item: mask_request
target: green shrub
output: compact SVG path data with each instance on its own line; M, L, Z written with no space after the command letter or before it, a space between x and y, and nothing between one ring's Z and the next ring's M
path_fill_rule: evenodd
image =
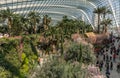
M62 59L55 59L50 62L45 63L42 67L42 68L37 70L36 73L38 74L34 75L36 76L32 78L85 78L85 77L87 73L86 69L82 69L80 64L79 63L77 64L65 62L64 59L60 58Z
M71 45L66 52L64 57L66 61L76 61L87 64L93 63L95 58L93 53L94 53L91 49L90 51L90 47L86 45L78 44L72 43Z
M25 78L33 68L35 63L37 62L37 55L33 53L35 53L34 50L31 49L31 39L28 35L28 37L24 37L23 42L22 54L20 54L21 49L19 49L20 41L20 39L10 38L4 38L0 39L0 78ZM33 45L34 47L34 44Z

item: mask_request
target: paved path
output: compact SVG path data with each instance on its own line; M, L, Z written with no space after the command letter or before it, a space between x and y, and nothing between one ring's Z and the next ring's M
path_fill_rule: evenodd
M116 62L113 63L113 70L111 71L110 69L110 78L120 78L120 72L119 74L116 70L117 68L116 67L118 62L120 62L120 61L117 57ZM118 48L118 44L120 44L120 39L119 42L115 41L115 43L114 43L116 48ZM102 74L105 75L105 69L106 71L105 64L102 70ZM108 53L111 53L109 51L111 50L109 50Z

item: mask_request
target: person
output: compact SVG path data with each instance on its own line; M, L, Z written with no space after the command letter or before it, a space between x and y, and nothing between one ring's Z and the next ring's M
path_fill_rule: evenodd
M118 55L119 57L119 61L120 59L120 51Z
M106 56L106 61L110 60L109 59L108 53Z
M118 55L119 53L119 49L118 47L116 54Z
M109 70L106 70L106 74L105 72L107 78L110 78L110 74Z
M109 67L109 62L107 62L106 65L106 70L109 70L110 66Z
M110 57L110 60L112 60L112 54Z
M113 31L111 31L110 36L110 40L112 43L113 35Z
M118 63L117 68L117 72L120 73L120 63Z
M116 54L114 52L113 56L113 60L115 63L116 59Z
M110 49L110 53L112 56L113 51L114 50Z
M113 62L111 60L110 66L110 70L113 70Z
M103 61L102 60L99 64L99 68L101 72L102 71L103 65Z
M105 54L103 54L103 59L105 62Z
M99 66L99 61L97 59L96 66Z

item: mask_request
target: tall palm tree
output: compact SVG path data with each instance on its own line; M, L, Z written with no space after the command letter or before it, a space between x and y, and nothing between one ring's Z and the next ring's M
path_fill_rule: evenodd
M108 7L104 6L102 7L101 7L103 11L102 16L103 14L103 20L106 19L106 15L108 14L112 14L112 12L109 8L108 10ZM103 30L101 31L104 31L105 26L103 24Z
M94 9L93 13L99 14L98 15L98 33L100 33L100 16L103 12L103 9L100 7L96 7L98 8Z
M101 6L103 13L102 12L103 16L103 19L105 19L107 14L112 14L112 11L105 6L103 6L102 8Z
M13 15L14 12L8 8L5 10L1 10L0 13L0 17L4 18L2 19L7 19L8 21L7 25L8 24L9 31L10 29L11 31L12 25L12 19L14 18L12 18L14 14ZM10 30L9 33L10 35Z
M29 12L28 15L28 19L29 19L31 24L33 24L33 32L36 33L37 27L36 25L38 25L36 24L40 22L40 17L38 13L36 12Z
M109 19L103 19L105 20L101 21L101 25L105 26L104 27L104 31L102 32L105 32L106 34L108 25L111 25L112 24L112 20L108 18Z

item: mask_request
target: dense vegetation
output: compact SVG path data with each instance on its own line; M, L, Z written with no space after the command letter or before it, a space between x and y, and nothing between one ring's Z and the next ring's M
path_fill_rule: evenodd
M33 73L34 68L37 63L38 58L40 57L44 58L44 55L50 55L54 52L60 54L60 57L50 59L43 65L42 69L37 70L39 73L36 74L36 78L85 78L86 75L87 77L87 72L85 68L82 68L83 64L86 66L92 63L93 63L94 59L93 51L90 51L90 50L89 46L80 44L73 44L75 43L67 44L71 45L71 46L67 48L65 47L69 45L64 45L65 41L70 42L72 42L71 37L71 35L76 33L79 34L83 35L84 33L93 31L92 26L81 20L76 20L70 19L66 16L62 17L64 18L54 26L50 24L52 20L48 15L44 15L42 21L40 21L40 17L42 17L36 12L29 12L27 16L25 17L23 16L18 14L14 14L14 12L8 8L5 10L1 10L0 13L0 23L2 23L0 27L0 32L2 35L9 34L9 37L5 38L7 37L0 38L0 78L26 78ZM100 23L104 26L104 29L106 33L107 31L106 29L109 22L109 24L111 24L111 20L107 19L108 23L107 24L103 22ZM42 52L42 55L40 55L40 52Z
M32 38L32 42L31 43L31 39L28 35L28 37L23 37L22 41L23 40L21 43L21 39L17 38L19 39L15 38L17 39L13 38L4 38L0 39L0 73L1 71L0 76L0 78L25 78L29 73L30 75L30 71L32 71L32 69L34 66L36 62L37 58L36 52L35 49L33 42L35 42Z
M4 20L9 19L7 24L3 24L2 25L0 31L3 35L5 34L9 34L10 37L6 38L1 38L0 41L0 63L0 77L5 78L24 78L30 75L34 69L34 67L37 62L38 56L41 56L38 51L39 49L42 53L43 54L50 54L54 50L52 46L55 46L56 52L59 50L60 54L63 55L65 51L64 50L64 44L65 40L71 41L71 35L77 32L78 32L81 34L88 32L93 30L91 26L92 25L87 24L83 21L79 20L74 20L70 19L69 20L67 16L64 16L62 21L61 21L55 26L50 26L51 18L47 15L44 16L42 23L40 23L40 17L37 12L32 12L28 13L27 18L25 18L22 16L18 14L14 14L9 8L6 10L2 10L0 13L1 21L4 23ZM43 37L43 41L39 40ZM69 67L69 65L67 62L65 65L67 64ZM59 62L58 63L59 65Z
M56 25L54 27L50 24L52 19L47 15L43 16L42 22L41 20L40 22L40 18L41 16L36 12L32 12L34 11L29 12L27 16L26 14L26 17L23 16L18 14L14 14L14 12L13 12L8 8L5 10L1 10L0 13L0 21L2 24L0 27L0 32L4 34L9 34L11 36L16 36L25 34L27 35L29 34L44 33L45 36L47 32L48 34L49 29L50 31L51 29L51 33L55 33L56 32L52 31L52 29L54 30L59 29L63 31L62 34L69 35L73 33L77 32L77 30L81 33L88 32L93 30L90 24L86 24L85 22L81 20L76 20L70 19L69 20L67 16L64 16L62 21L61 21ZM4 22L7 20L8 20L8 22ZM57 29L56 27L57 25Z
M73 43L71 43L71 46L67 48L66 52L65 50L64 56L59 56L58 58L58 56L51 59L49 57L48 62L44 63L41 68L42 69L37 69L36 74L34 78L88 78L89 76L89 72L87 70L87 65L92 64L93 64L95 60L95 55L94 57L93 52L94 51L90 50L90 46L89 45L85 45Z

